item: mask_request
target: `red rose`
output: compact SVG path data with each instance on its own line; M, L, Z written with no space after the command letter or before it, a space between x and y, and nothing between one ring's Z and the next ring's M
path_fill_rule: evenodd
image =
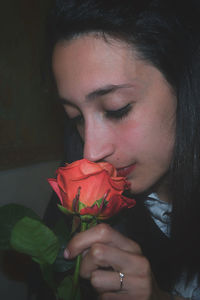
M81 159L83 160L76 161L63 167L58 168L57 173L57 178L48 180L50 184L60 199L62 205L68 212L81 215L88 215L95 216L100 219L106 219L111 217L124 208L129 208L135 206L135 200L124 197L122 194L125 189L129 188L130 185L124 177L117 177L117 173L115 168L110 163L104 162L97 163L91 162L86 159Z

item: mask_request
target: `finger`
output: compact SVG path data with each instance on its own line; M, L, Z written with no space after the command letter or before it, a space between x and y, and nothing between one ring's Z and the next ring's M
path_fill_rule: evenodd
M99 293L112 292L119 292L126 291L126 286L127 280L122 283L124 284L121 285L119 273L114 271L107 271L101 270L97 270L93 272L90 280L92 285Z
M108 294L117 297L115 298L113 299L118 299L117 296L120 299L126 299L125 296L127 295L130 297L127 299L148 299L151 294L151 283L152 282L147 279L145 280L141 278L137 277L126 276L124 277L122 287L121 285L119 273L115 272L110 272L98 270L92 274L91 281L92 286L102 295L108 295Z
M124 273L128 275L141 277L150 276L151 272L150 265L148 261L144 256L131 253L132 252L127 252L117 248L112 247L108 245L96 243L90 249L83 258L81 263L80 274L83 277L89 279L94 271L99 268L111 267L115 271Z
M129 251L136 254L140 254L141 250L138 244L122 235L117 231L111 228L109 225L105 224L100 224L98 225L93 227L89 229L84 232L79 233L74 236L67 246L66 252L64 254L65 258L73 258L81 253L85 250L91 247L92 244L97 243L103 243L111 245L111 246L119 248L126 251Z

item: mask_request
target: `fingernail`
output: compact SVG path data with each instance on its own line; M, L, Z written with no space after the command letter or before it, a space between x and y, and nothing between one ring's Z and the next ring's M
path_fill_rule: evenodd
M66 248L64 251L64 258L67 259L69 258L70 254L69 250Z

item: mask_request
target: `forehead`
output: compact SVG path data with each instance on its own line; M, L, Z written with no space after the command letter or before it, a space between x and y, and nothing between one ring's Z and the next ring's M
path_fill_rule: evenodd
M162 88L168 85L164 77L159 70L146 61L142 60L134 49L124 42L112 39L107 41L101 37L98 37L94 35L87 35L68 41L59 42L55 47L53 55L53 69L60 97L76 104L84 102L88 95L95 91L102 89L108 86L113 86L130 85L141 94L150 86L156 86L156 88Z
M69 95L71 90L78 87L83 93L87 93L92 89L97 89L103 86L111 84L111 85L130 84L134 76L137 66L137 59L133 49L126 43L114 40L105 41L103 38L90 35L88 36L83 36L73 40L60 42L56 46L53 55L53 69L59 91L62 97L67 92Z
M109 36L103 36L99 34L91 33L89 34L81 35L72 39L68 41L62 40L58 42L55 46L53 54L53 64L56 56L64 54L67 50L69 56L76 56L77 58L81 56L87 60L89 54L92 59L91 54L93 54L93 58L97 59L97 56L101 56L102 53L106 57L110 58L109 55L112 51L114 55L115 54L120 53L120 56L124 51L124 54L136 52L132 46L125 42L121 40L117 40Z

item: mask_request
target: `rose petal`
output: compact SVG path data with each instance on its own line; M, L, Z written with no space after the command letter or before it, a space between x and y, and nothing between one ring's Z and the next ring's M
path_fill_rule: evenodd
M80 211L81 215L88 215L95 216L100 219L107 219L120 212L121 209L125 208L129 208L135 205L135 200L122 196L123 191L128 188L130 184L125 177L117 177L117 172L114 166L107 162L101 162L97 163L91 162L86 159L82 159L71 164L67 164L63 167L57 169L57 179L49 179L49 182L54 190L57 194L62 204L67 210L73 212L73 202L80 188L79 204L81 202ZM100 206L95 202L105 198L106 194L106 199Z
M97 164L89 161L87 159L83 159L79 167L82 174L87 176L88 175L98 172L102 171L101 167Z
M109 176L114 177L116 176L117 172L113 165L109 164L111 163L103 162L99 162L98 164L100 167L108 172Z
M56 193L59 198L60 201L63 206L63 201L60 189L56 180L57 179L48 179L48 181L51 186Z
M127 185L127 182L125 178L123 177L113 177L115 178L111 177L113 178L109 178L109 182L112 187L117 190L121 190L123 193L123 191Z

